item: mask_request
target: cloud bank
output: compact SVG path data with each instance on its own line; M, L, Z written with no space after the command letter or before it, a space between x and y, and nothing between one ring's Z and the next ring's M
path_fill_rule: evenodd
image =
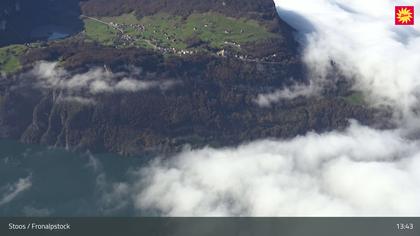
M419 142L400 138L398 131L377 131L354 123L344 132L333 132L321 135L313 133L287 141L269 140L255 142L235 148L221 149L206 148L201 150L188 150L168 160L158 160L149 166L134 173L132 185L127 189L132 189L136 207L142 211L158 211L161 215L178 216L360 216L401 216L420 216L420 173L420 149Z
M327 74L332 68L332 61L347 78L355 80L355 89L362 91L369 97L373 105L389 105L406 117L417 116L413 110L418 108L419 101L420 75L420 25L410 26L394 26L394 5L414 5L419 10L420 4L412 1L378 0L298 0L275 0L280 16L287 22L299 31L299 37L304 49L304 60L313 73L313 80L325 79ZM416 19L420 19L420 15L416 15Z

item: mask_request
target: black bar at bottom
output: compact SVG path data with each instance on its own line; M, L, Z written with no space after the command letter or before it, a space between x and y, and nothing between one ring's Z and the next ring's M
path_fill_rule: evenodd
M148 218L144 218L0 218L0 236L25 235L39 235L112 236L137 236L141 235L154 236L238 236L350 236L413 236L420 236L420 218Z

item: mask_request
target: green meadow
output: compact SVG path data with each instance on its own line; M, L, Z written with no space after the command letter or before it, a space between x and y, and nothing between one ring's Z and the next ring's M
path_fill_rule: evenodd
M366 104L365 97L362 92L354 92L348 96L344 97L344 100L348 103L354 105L362 105Z
M12 45L6 47L0 48L0 73L10 74L16 72L22 68L19 58L26 51L27 47L23 45Z
M84 22L85 30L87 38L94 41L98 42L104 45L113 45L115 40L117 36L117 30L102 23L89 19L85 19Z
M189 40L193 39L202 41L214 48L222 48L226 45L225 42L240 44L256 41L271 37L276 37L276 35L270 32L256 21L243 18L238 19L229 17L216 13L191 14L188 18L184 19L180 17L166 14L158 14L137 19L134 13L121 15L117 17L106 17L98 19L105 22L122 24L126 27L123 28L124 33L134 38L135 40L134 46L147 47L151 47L154 45L161 47L181 49L187 48ZM86 36L90 39L106 45L116 44L117 30L105 24L86 18L85 23ZM144 29L139 30L139 25L144 26Z

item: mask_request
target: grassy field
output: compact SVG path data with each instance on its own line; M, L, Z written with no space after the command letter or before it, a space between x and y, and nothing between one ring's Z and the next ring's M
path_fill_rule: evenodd
M350 95L344 98L349 104L356 105L362 105L366 104L365 98L362 92L355 92Z
M133 12L132 14L126 14L116 17L107 17L99 19L105 22L120 24L125 34L130 36L134 41L132 45L143 47L152 47L155 45L160 47L182 49L187 48L189 40L193 39L202 41L214 48L223 48L226 44L225 42L238 44L242 44L263 39L270 37L276 37L276 35L269 32L256 21L245 19L237 19L224 16L220 14L214 13L192 14L186 19L176 16L164 14L158 14L137 19ZM106 45L116 43L117 31L111 27L104 24L87 19L85 22L86 35L91 39ZM139 26L143 27L140 30Z
M270 33L256 21L244 19L235 19L226 17L216 14L206 13L208 14L194 14L189 17L185 26L184 31L185 36L188 37L196 34L204 41L211 43L212 46L217 47L222 47L225 41L240 44L259 40L270 37L274 37L275 35Z
M89 19L85 19L84 22L85 27L86 35L89 39L100 43L104 45L110 45L114 44L114 42L117 36L117 30L111 27L99 22Z
M19 59L19 57L27 50L26 46L20 45L13 45L1 48L0 49L0 73L3 73L8 74L16 72L20 69L21 69L21 65Z

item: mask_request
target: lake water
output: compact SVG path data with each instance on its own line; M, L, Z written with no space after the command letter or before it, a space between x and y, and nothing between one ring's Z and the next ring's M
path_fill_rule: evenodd
M34 29L31 34L32 37L36 39L40 39L55 40L62 39L67 37L74 33L69 29L66 28L62 26L54 25L46 25Z
M108 189L112 184L127 181L129 170L135 170L145 164L147 158L133 157L129 158L111 154L103 154L93 155L88 152L83 153L71 152L61 149L55 149L34 145L27 145L9 140L0 140L0 216L100 216L104 215L123 216L129 216L139 213L133 211L129 203L125 204L111 202L107 197Z
M68 33L52 32L48 38L48 40L56 40L65 38L69 36L69 34Z

